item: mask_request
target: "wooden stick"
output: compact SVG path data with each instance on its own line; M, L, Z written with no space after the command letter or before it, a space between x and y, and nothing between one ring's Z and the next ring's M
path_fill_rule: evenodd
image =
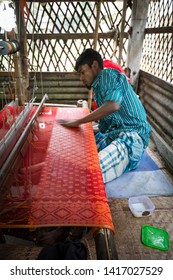
M96 51L98 38L99 20L100 18L101 4L102 0L98 0L100 1L97 4L97 9L96 22L94 36L93 47ZM88 95L88 107L91 111L92 103L92 98L93 94L92 90L89 90Z
M124 35L123 37L124 32L125 22L126 14L127 4L127 0L124 0L123 7L122 23L121 26L120 38L119 51L119 55L118 62L121 66L122 53L123 49L123 41Z
M95 28L94 39L93 48L96 50L98 38L98 36L99 22L100 18L101 4L102 0L99 0L98 4L97 2L97 8L96 23Z

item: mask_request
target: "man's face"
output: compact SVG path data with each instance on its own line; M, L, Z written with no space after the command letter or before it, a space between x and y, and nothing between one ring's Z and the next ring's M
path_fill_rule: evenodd
M90 66L86 64L79 66L78 71L80 78L80 79L83 83L88 89L91 89L91 86L96 77L101 70L99 67L97 62L96 61L94 62L93 63L91 67Z

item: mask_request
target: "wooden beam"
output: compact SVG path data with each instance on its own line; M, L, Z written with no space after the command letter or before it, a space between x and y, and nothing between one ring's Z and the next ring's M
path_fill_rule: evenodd
M163 33L167 34L169 33L173 33L173 26L168 26L170 27L164 27L150 28L146 28L145 30L145 34L156 34L160 33L159 34Z
M128 52L127 57L127 67L131 69L131 77L130 77L132 85L133 85L136 91L137 88L137 84L138 76L140 68L141 57L142 55L143 42L145 33L145 29L147 20L148 10L150 0L145 0L141 1L139 0L135 0L133 1L132 14L131 27L131 31L129 34Z
M79 39L83 38L88 40L89 39L93 39L93 33L63 33L45 34L40 34L37 33L33 34L27 34L27 39L34 40L39 40L37 39L44 40L50 40L54 39L59 40L66 40L70 39L72 40ZM115 36L117 31L115 30L113 31L112 31L104 33L98 33L98 39L107 39L112 38L112 40ZM128 38L128 34L127 32L123 32L123 36L124 38Z
M93 39L93 33L69 33L71 34L66 33L62 33L46 34L40 34L36 33L34 34L27 34L26 33L27 39L32 40L54 40L52 39L59 40L73 40L80 39L82 38L87 40L92 39ZM116 37L117 33L117 31L115 30L113 31L112 31L104 33L98 33L98 39L113 39ZM128 39L128 32L124 32L122 37ZM0 33L0 38L3 38L4 34Z

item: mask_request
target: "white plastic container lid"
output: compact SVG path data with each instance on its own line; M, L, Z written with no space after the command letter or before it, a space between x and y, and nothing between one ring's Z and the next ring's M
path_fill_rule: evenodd
M128 201L128 204L131 211L135 217L142 217L149 216L153 213L155 209L155 205L153 203L150 199L149 197L143 195L143 196L134 197L130 197Z

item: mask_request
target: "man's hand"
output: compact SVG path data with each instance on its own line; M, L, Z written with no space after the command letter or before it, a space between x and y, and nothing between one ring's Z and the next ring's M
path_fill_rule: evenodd
M79 120L61 120L63 119L59 120L59 123L62 125L69 127L74 127L74 128L79 126L80 125Z
M98 108L94 111L82 118L73 120L59 120L60 124L61 124L68 127L77 127L82 124L99 120L113 113L114 112L119 110L120 106L117 102L113 101L105 101L105 102L102 106Z

